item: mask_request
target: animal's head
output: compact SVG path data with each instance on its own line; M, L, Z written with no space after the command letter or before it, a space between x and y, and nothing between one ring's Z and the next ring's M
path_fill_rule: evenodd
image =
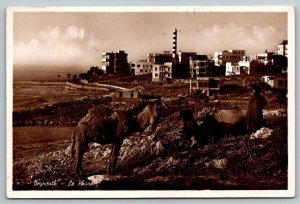
M203 126L203 129L208 129L206 128L211 127L215 125L216 123L216 121L213 115L207 115L203 117L199 126L200 127L202 128Z
M180 115L179 115L182 120L184 121L188 121L193 120L194 116L193 118L193 114L192 110L188 109L182 109L184 110L180 111Z
M129 134L135 132L143 132L147 127L149 125L151 126L151 130L153 133L156 129L158 121L162 114L162 108L160 103L155 101L142 102L134 105L120 112L120 119L123 123L127 134Z
M153 101L149 101L146 107L137 115L136 120L138 125L140 129L140 132L144 131L147 127L149 124L151 127L151 132L153 132L156 130L159 120L162 116L163 108L160 101L158 100L151 100Z
M160 120L163 116L166 109L167 109L165 105L164 107L164 104L162 104L161 100L157 100L153 102L152 107L152 115L150 119L151 131L152 132L154 132L155 131Z

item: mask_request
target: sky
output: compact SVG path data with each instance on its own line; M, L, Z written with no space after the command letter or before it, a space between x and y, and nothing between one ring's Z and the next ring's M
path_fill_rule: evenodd
M36 66L79 66L84 67L101 66L101 53L122 50L127 52L129 61L147 59L147 53L154 52L172 51L172 39L174 28L178 30L178 42L177 47L178 51L195 52L212 56L214 52L230 49L246 49L246 55L265 52L265 50L276 52L277 46L283 39L287 39L287 12L268 12L262 13L252 12L168 12L57 12L15 12L13 17L13 65Z

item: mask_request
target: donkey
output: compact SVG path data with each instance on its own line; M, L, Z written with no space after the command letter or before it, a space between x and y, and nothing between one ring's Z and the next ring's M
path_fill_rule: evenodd
M180 116L184 123L182 131L184 135L188 138L194 136L197 141L198 145L203 146L208 144L217 142L219 140L224 137L234 135L242 134L246 133L246 110L241 110L237 108L235 109L226 110L222 110L212 115L207 115L203 117L201 122L198 126L197 122L193 116L193 112L189 109L185 109L180 112Z
M141 103L124 111L115 111L103 105L90 109L87 115L81 119L72 135L72 144L71 146L72 156L75 160L74 168L78 176L84 176L84 172L82 166L83 155L89 143L92 142L102 144L112 144L112 148L109 165L107 169L107 174L111 175L115 173L116 164L120 149L124 139L130 136L131 133L138 132L142 132L146 129L148 125L151 125L151 132L154 132L160 116L160 105L154 102L147 103L149 104Z

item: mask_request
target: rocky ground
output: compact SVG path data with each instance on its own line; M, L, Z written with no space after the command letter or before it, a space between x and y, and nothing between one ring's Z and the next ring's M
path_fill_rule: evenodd
M117 166L117 176L105 176L110 152L110 145L89 144L89 150L85 153L83 167L87 174L87 178L78 178L72 171L72 161L70 155L70 139L58 141L54 151L42 152L34 156L15 158L13 163L14 173L13 185L15 190L22 189L129 189L212 189L216 190L235 189L287 189L287 119L286 114L279 111L269 111L267 117L268 127L262 129L255 134L224 138L220 142L202 147L191 148L188 141L181 136L181 123L178 112L171 114L160 123L155 133L151 135L147 130L142 136L134 135L125 139L121 149Z
M269 103L264 112L267 125L252 135L241 135L234 137L227 137L217 143L207 145L203 147L190 147L190 141L182 137L182 123L179 117L179 111L187 107L195 110L195 103L185 95L182 100L166 101L164 114L155 132L151 134L147 129L142 135L132 135L124 140L117 163L117 174L113 176L106 175L110 151L110 145L90 144L84 156L83 168L87 174L84 178L77 177L73 172L72 168L73 162L70 155L70 136L78 120L87 113L88 109L97 104L105 104L113 107L120 106L120 103L116 103L102 97L85 97L75 100L54 104L45 108L19 112L14 112L13 179L13 190L43 190L47 189L56 190L88 190L92 189L115 190L141 189L148 190L152 189L159 190L201 190L205 189L218 190L246 190L253 189L258 190L287 189L287 178L288 174L287 163L288 158L287 149L288 143L286 98L280 96L266 90L263 94ZM227 109L237 106L241 108L245 108L250 97L250 92L235 94L224 94L206 104L200 104L195 115L199 124L203 115L215 112L223 108ZM180 82L172 84L167 84L162 87L158 85L153 87L152 92L163 91L165 97L182 98L182 93L188 93L188 86ZM118 85L127 85L133 84L146 92L150 92L150 86L146 85L142 86L142 81L137 81L133 78L123 78ZM63 120L63 125L57 122Z

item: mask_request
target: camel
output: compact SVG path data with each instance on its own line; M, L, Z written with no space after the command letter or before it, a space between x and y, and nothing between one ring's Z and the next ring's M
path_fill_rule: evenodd
M116 111L106 106L102 105L90 109L87 115L82 118L78 124L72 135L72 143L71 148L72 156L75 160L75 164L74 167L77 175L84 176L84 172L82 166L83 155L87 148L89 143L112 144L112 149L110 157L110 161L106 173L110 175L115 174L116 165L120 149L124 139L130 136L130 134L137 132L143 132L150 124L151 128L151 132L154 132L160 116L160 104L152 101L148 103L141 103L129 109Z

